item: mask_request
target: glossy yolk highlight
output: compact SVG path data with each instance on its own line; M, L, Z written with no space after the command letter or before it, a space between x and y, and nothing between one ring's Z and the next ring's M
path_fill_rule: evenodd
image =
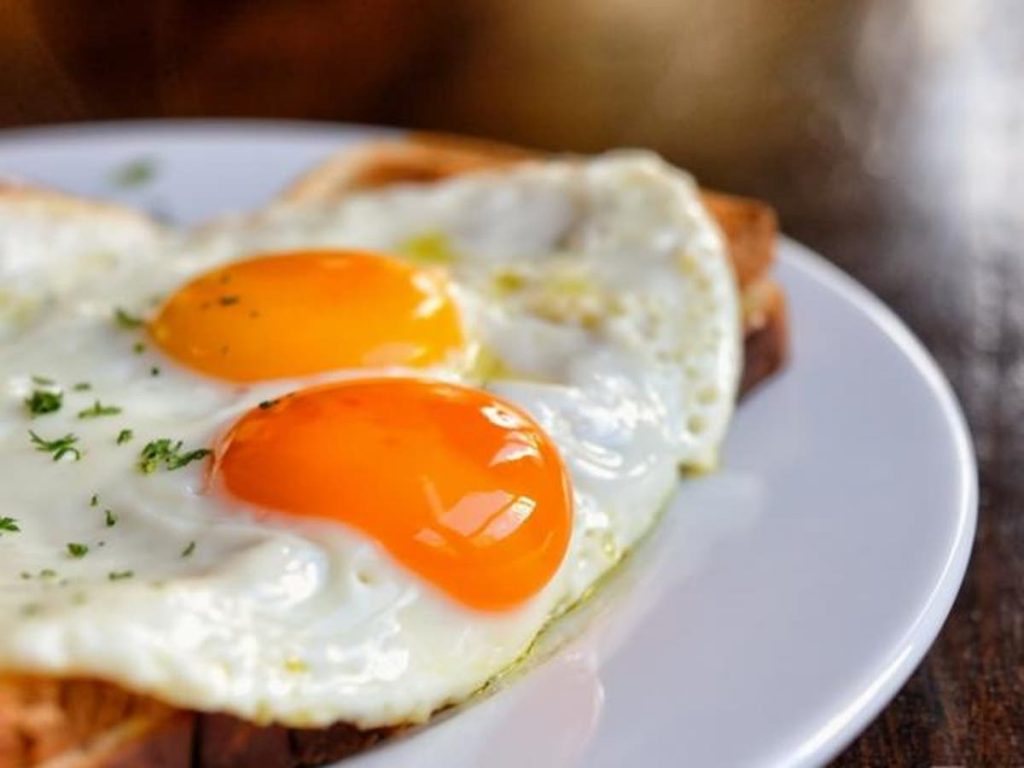
M461 604L491 610L513 607L534 595L553 577L567 550L572 524L571 490L566 471L554 445L537 424L518 408L485 392L440 382L392 378L351 381L305 390L245 414L219 442L211 472L229 494L248 503L298 517L331 520L353 526L374 539L398 561Z
M434 272L422 270L384 255L359 251L326 250L281 253L235 262L195 278L171 296L149 327L150 335L166 353L188 367L217 378L241 382L301 376L342 368L398 366L425 366L439 362L463 344L458 312L444 279Z

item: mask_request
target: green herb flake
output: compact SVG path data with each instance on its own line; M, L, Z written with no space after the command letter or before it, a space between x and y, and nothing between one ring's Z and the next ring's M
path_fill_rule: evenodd
M68 554L73 558L80 559L84 557L89 551L89 547L85 544L74 542L69 542L66 546Z
M129 441L133 438L133 431L130 429L122 429L118 434L116 440L116 445L121 445Z
M161 372L159 367L153 366L150 370L150 375L153 377L159 376Z
M60 409L62 404L63 394L59 391L38 389L33 391L31 395L24 400L26 407L31 415L34 417L54 412Z
M99 400L95 400L93 405L89 408L79 411L77 415L79 419L87 419L120 414L122 408L115 406L104 406Z
M72 390L80 392L87 391L91 390L91 384L88 382L82 381L84 382L77 382L72 386Z
M56 383L54 379L38 375L31 375L31 381L35 384L39 386L52 386Z
M23 617L30 617L38 615L42 612L42 606L37 603L29 603L21 606L20 612Z
M149 182L156 176L156 162L151 158L140 158L128 162L115 168L111 175L111 182L118 187L127 188L134 188L142 186Z
M115 323L120 327L126 329L134 329L142 326L144 322L142 318L131 314L121 307L116 307L114 315Z
M0 517L0 536L3 533L13 533L20 532L20 528L17 520L11 517L3 516L5 517Z
M46 580L51 580L57 578L57 573L52 569L42 569L39 573L39 578Z
M195 551L196 547L196 542L193 540L183 549L180 556L184 558L190 557Z
M221 306L231 306L239 303L240 299L239 295L224 295L219 297L218 301Z
M29 430L30 437L37 451L51 453L54 461L59 461L69 454L75 462L80 460L82 455L80 450L73 445L79 440L76 435L69 433L59 438L51 440L46 440L33 431Z
M33 577L31 573L26 571L22 571L20 574L20 578L23 580L29 580Z
M526 283L526 277L518 272L508 271L501 271L494 275L494 285L498 292L504 295L516 292L525 287Z
M98 494L93 494L90 498L89 506L93 507L98 506L99 498Z
M428 265L443 265L450 264L457 260L458 256L447 236L441 232L426 232L409 239L399 246L400 251L413 262Z
M108 527L112 527L117 524L119 517L109 509L104 510L105 525Z
M134 572L130 570L123 571L115 571L108 573L108 579L111 581L118 581L128 579L134 577Z
M266 400L259 402L258 407L262 410L267 410L273 407L279 401L276 399L272 400Z
M192 462L203 458L210 454L210 450L204 448L182 451L183 441L173 443L168 437L148 442L141 451L138 466L143 473L149 474L155 471L162 465L166 470L175 470L183 467Z
M135 354L141 354L145 352L146 346L141 342L137 342L133 345L132 349Z

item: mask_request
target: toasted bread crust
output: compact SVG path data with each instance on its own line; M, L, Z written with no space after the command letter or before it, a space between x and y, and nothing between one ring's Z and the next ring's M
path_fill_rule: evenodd
M94 762L97 755L111 756L126 744L136 744L149 750L150 735L168 724L182 720L182 713L169 706L109 684L90 680L49 678L29 676L0 676L0 767L50 764L73 765L109 764Z
M737 196L702 190L701 195L702 201L721 229L729 249L729 253L741 291L765 279L775 259L774 247L778 229L777 218L771 207L759 201Z
M345 758L404 731L403 727L362 730L345 722L317 731L256 725L225 714L200 713L176 709L108 683L79 679L54 679L0 674L0 768L292 768L321 765ZM282 194L281 202L333 199L354 190L378 188L396 183L429 183L460 174L505 167L535 158L535 154L514 147L458 137L420 134L401 141L373 142L338 154L302 177ZM759 202L702 190L702 198L725 236L742 294L745 334L745 363L740 391L743 395L783 366L788 352L788 323L784 294L768 273L774 258L776 223L773 210ZM6 195L23 196L25 189L0 186L0 205ZM54 195L54 203L75 204L73 198Z
M762 280L744 294L744 302L750 306L745 315L744 362L740 385L740 395L744 396L761 383L783 368L789 356L789 321L785 295L778 284L770 280Z
M511 166L536 157L518 148L471 139L463 140L420 133L403 140L385 140L365 143L341 151L307 172L285 190L279 199L295 202L334 199L354 190L378 189L397 183L431 183L462 174Z
M304 729L254 725L229 715L181 710L107 682L73 678L63 679L21 675L0 676L0 768L288 768L321 765L352 755L403 731L402 726L362 730L345 722L322 729Z

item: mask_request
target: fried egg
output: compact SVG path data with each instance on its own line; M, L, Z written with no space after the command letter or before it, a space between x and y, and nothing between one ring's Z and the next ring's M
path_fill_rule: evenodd
M183 233L107 225L101 246L79 236L87 223L54 214L48 236L59 237L75 270L61 270L38 233L0 221L0 274L19 273L19 300L34 307L30 315L0 317L0 664L0 669L100 677L183 707L230 713L255 722L310 727L345 721L364 727L423 721L440 707L466 698L521 657L547 623L578 601L650 528L678 482L680 467L710 468L731 415L741 361L737 292L720 235L701 206L692 179L645 153L616 153L592 159L538 162L428 185L403 185L328 202L279 205Z

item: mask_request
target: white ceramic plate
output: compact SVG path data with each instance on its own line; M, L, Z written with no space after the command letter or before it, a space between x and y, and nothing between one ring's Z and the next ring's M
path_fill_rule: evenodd
M960 410L933 361L894 315L858 285L801 246L784 239L778 273L791 300L794 349L791 366L742 405L726 446L724 470L709 478L685 481L661 527L577 621L580 630L542 662L494 695L410 737L345 763L347 767L474 766L799 766L823 763L840 750L880 711L918 664L946 617L964 572L976 522L976 468ZM286 123L199 122L98 125L0 133L0 171L80 193L105 196L150 208L183 223L262 203L300 171L340 145L380 131ZM140 159L152 163L153 179L130 189L112 183L114 169Z

